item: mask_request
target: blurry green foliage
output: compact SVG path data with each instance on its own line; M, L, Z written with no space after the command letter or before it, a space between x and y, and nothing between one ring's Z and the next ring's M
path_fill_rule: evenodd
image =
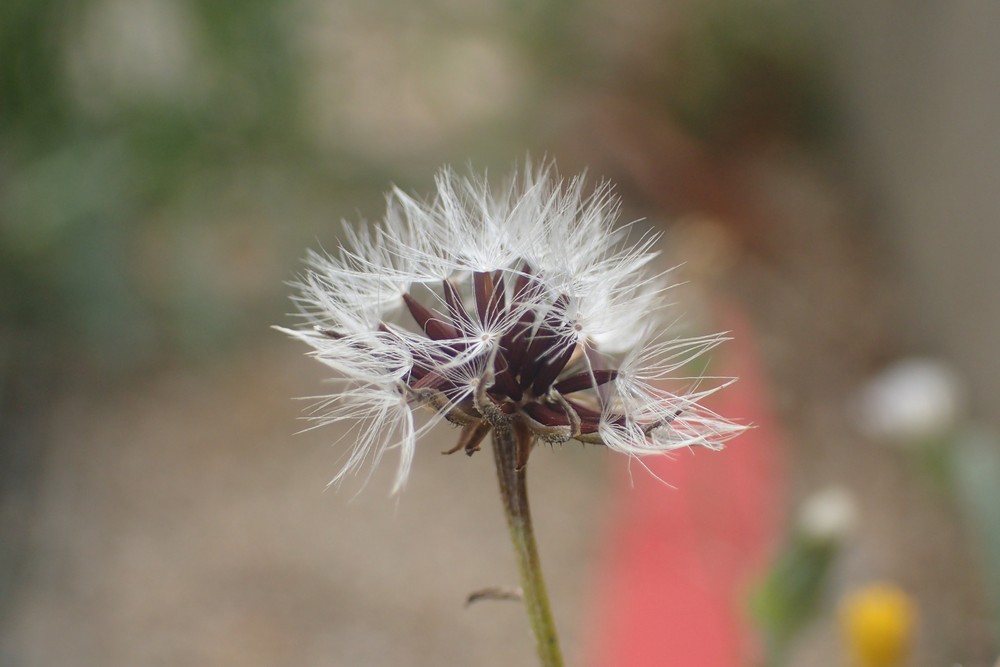
M793 530L771 568L754 589L750 599L751 614L764 642L765 666L776 667L785 664L788 652L794 641L815 616L825 595L830 570L840 545L836 542L811 539Z
M160 308L143 287L145 270L136 251L147 231L159 225L192 226L192 219L171 213L196 184L253 164L310 165L308 145L295 123L299 85L282 2L251 0L238 3L200 0L179 3L169 25L162 25L164 2L13 0L0 4L0 316L4 341L14 349L45 349L50 357L89 357L103 366L127 366L194 338L210 344L212 338L184 333L185 328L204 329L206 314L224 310L211 275L203 275L197 300L178 298ZM180 46L163 54L162 45L172 39ZM180 73L171 71L171 57L182 60ZM182 282L190 273L178 270L173 277ZM198 260L211 265L213 257Z

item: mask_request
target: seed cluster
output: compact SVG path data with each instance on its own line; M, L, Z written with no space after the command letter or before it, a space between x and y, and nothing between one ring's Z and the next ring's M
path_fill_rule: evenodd
M545 443L560 444L574 438L584 443L604 444L599 434L602 421L623 425L627 415L608 411L602 403L601 387L617 379L617 370L603 367L604 359L590 341L580 340L580 327L567 312L569 298L563 294L551 297L526 264L519 271L471 272L471 298L465 298L456 280L442 280L439 293L431 292L437 307L426 305L408 291L402 298L410 315L425 336L439 345L413 345L410 350L414 362L399 386L410 401L442 412L449 421L464 428L458 444L446 453L463 450L471 456L491 429L508 429L517 421ZM399 328L381 322L379 331L388 336L401 333ZM644 425L646 434L672 420L668 418ZM489 350L470 356L471 344L480 343ZM398 335L398 342L405 345L411 335ZM331 337L340 337L337 332L327 329L322 332Z
M460 178L447 169L439 174L435 198L421 202L395 189L381 224L346 228L337 255L311 254L295 300L309 327L281 330L313 347L316 358L336 370L344 388L318 401L315 416L322 424L344 420L355 423L353 448L338 478L396 447L401 453L396 489L406 480L417 440L442 418L463 428L455 451L475 452L488 433L519 432L518 441L560 443L575 439L639 457L694 445L715 448L744 429L704 407L699 401L728 383L726 378L676 377L689 362L726 339L720 335L673 339L663 320L664 292L670 288L662 276L648 271L657 237L647 233L630 242L628 226L616 226L617 202L605 185L585 195L582 179L560 182L550 165L541 165L496 191L483 180ZM433 418L418 426L412 412L420 407L429 409ZM517 453L523 466L531 446Z

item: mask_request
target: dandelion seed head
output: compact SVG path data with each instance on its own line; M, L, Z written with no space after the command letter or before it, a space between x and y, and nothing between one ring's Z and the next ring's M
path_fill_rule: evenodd
M350 420L355 442L335 480L379 461L387 449L400 449L395 489L405 484L419 436L444 419L464 428L463 439L477 447L485 429L505 429L518 420L540 440L554 444L576 439L639 457L694 445L717 448L744 429L703 407L699 402L728 381L693 378L684 392L664 388L687 364L723 341L725 337L669 338L662 323L667 276L650 272L657 235L636 233L632 225L618 225L619 203L607 183L588 193L582 177L560 180L552 164L528 165L501 187L492 187L485 177L463 177L446 168L435 178L436 194L425 202L395 188L387 197L387 213L381 222L361 227L346 225L340 246L334 254L309 253L293 299L305 325L283 331L311 346L317 359L339 373L340 391L317 402L313 416L321 424ZM418 427L414 415L419 410L431 417Z

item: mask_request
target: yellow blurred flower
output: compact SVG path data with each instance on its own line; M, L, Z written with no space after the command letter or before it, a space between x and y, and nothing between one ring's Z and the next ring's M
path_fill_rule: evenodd
M840 621L851 658L851 664L860 667L901 667L907 664L917 620L917 609L911 598L898 588L890 584L876 582L848 595L841 604Z

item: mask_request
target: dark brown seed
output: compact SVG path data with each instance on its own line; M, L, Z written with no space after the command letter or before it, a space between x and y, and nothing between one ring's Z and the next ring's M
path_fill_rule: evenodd
M487 310L487 320L484 320L484 324L495 322L500 319L501 314L507 308L506 297L502 273L498 271L493 278L493 289Z
M428 308L407 293L403 295L403 299L413 318L428 337L434 340L452 339L460 337L458 330L448 322L444 316Z
M532 386L532 390L535 395L541 395L548 391L549 387L562 371L571 357L576 348L576 343L573 341L567 341L562 349L553 358L543 361L537 372Z
M467 333L471 333L474 329L471 317L462 301L461 296L457 289L449 280L445 280L442 285L446 303L453 324Z
M493 276L489 273L483 272L473 272L473 278L474 292L477 310L481 322L486 323L488 320L487 316L490 302L493 296L494 290Z
M496 365L499 369L495 375L494 387L489 391L506 396L515 401L519 401L523 396L523 392L511 373L508 365L503 356L498 356Z
M595 370L592 372L583 372L566 378L555 384L554 388L561 394L567 394L588 389L595 388L614 380L617 376L618 372L615 370Z

